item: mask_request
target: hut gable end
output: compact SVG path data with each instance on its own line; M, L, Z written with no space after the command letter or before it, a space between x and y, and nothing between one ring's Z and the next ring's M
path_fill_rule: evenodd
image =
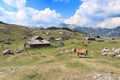
M30 39L31 41L36 40L43 40L43 38L39 36L34 36Z

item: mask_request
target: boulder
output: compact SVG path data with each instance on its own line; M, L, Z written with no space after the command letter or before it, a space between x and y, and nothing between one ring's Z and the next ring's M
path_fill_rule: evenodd
M25 50L23 49L16 49L15 52L17 53L21 53Z
M2 53L3 55L10 54L14 54L14 52L12 50L8 49L6 51L5 49Z

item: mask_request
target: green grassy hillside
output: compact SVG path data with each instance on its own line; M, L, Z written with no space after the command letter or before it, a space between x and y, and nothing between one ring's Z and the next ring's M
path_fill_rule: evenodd
M57 30L43 29L44 30L38 29L28 29L28 28L15 25L5 25L1 24L0 27L0 38L2 39L8 37L15 39L10 45L4 45L4 47L2 47L2 44L4 43L0 43L0 54L2 54L2 51L6 49L10 49L13 50L19 48L23 48L23 44L29 39L21 40L21 36L25 35L29 35L29 38L32 35L38 35L46 39L50 38L48 37L53 37L58 38L64 36L66 36L64 35L59 34L60 31L65 32L66 32L66 35L67 36L70 36L70 39L68 40L63 41L65 45L63 47L59 47L54 43L52 43L52 46L48 47L35 48L31 48L27 47L26 51L20 54L8 55L2 56L4 55L0 55L0 80L96 80L102 77L103 79L100 80L106 80L105 76L113 80L119 80L120 72L120 63L118 58L109 56L102 56L101 53L102 46L107 47L110 49L112 49L114 47L120 47L120 42L116 43L102 42L90 42L88 45L88 47L82 46L81 44L77 44L83 42L87 43L87 41L83 40L76 40L79 38L83 38L84 34L79 33L75 33L65 30L61 29ZM61 50L62 51L70 50L74 47L81 48L87 48L88 50L89 56L86 58L85 59L82 55L81 58L78 58L75 53L65 53L59 54ZM75 42L76 43L75 45L73 44L71 44L71 42ZM4 34L5 32L9 32L9 34ZM50 34L45 34L48 32L50 32Z
M29 32L29 29L27 27L15 25L9 24L0 24L0 39L7 38L19 39L20 38L25 35L27 35L27 32Z

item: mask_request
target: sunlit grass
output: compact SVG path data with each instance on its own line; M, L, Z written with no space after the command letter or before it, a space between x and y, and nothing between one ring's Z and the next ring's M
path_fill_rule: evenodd
M81 74L83 72L101 72L99 71L108 72L115 72L118 74L120 74L120 69L119 71L120 65L120 63L118 58L109 56L102 56L101 53L102 47L107 47L110 49L112 49L114 47L118 48L120 47L119 43L101 42L91 42L88 44L88 47L86 47L81 44L78 45L77 43L79 43L83 42L88 43L88 41L84 40L77 40L78 37L83 37L83 34L71 35L74 37L69 40L67 40L63 41L64 45L63 47L59 47L58 44L54 43L51 43L51 46L47 47L33 48L29 48L31 47L27 46L25 51L21 54L14 53L16 54L12 55L7 55L3 56L1 52L7 49L11 49L12 50L24 48L24 43L29 39L21 40L20 38L23 34L23 33L18 37L19 34L16 32L15 36L12 37L16 40L11 42L12 44L9 45L5 44L3 48L2 45L4 43L0 43L0 68L6 68L8 69L12 67L24 67L23 69L19 70L14 73L9 72L3 80L8 80L14 78L12 79L19 80L57 80L58 78L63 79L68 79L73 77L67 75L71 75L75 73L77 74ZM70 50L75 47L78 48L87 48L88 50L88 54L89 54L87 58L84 58L84 56L82 56L79 58L77 57L75 53L68 53L58 54L60 50L66 51L64 50ZM54 32L50 34L52 35L43 35L41 30L37 30L37 32L33 34L35 35L39 35L47 39L50 37L54 37L55 36L57 38L63 36L58 34L57 33L56 31L44 30L46 33L47 31ZM75 42L77 44L71 44L71 42ZM3 38L5 37L0 37ZM119 39L118 37L117 39ZM13 75L15 76L12 76Z

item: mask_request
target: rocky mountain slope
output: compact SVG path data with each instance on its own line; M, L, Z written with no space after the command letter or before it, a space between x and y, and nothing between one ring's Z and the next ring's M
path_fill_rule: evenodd
M68 24L62 23L57 26L62 27L66 27L74 30L75 31L76 31L87 34L97 35L102 36L115 37L119 37L120 35L120 26L116 27L112 29L105 28L101 28L89 27L82 27L78 25L72 24Z

